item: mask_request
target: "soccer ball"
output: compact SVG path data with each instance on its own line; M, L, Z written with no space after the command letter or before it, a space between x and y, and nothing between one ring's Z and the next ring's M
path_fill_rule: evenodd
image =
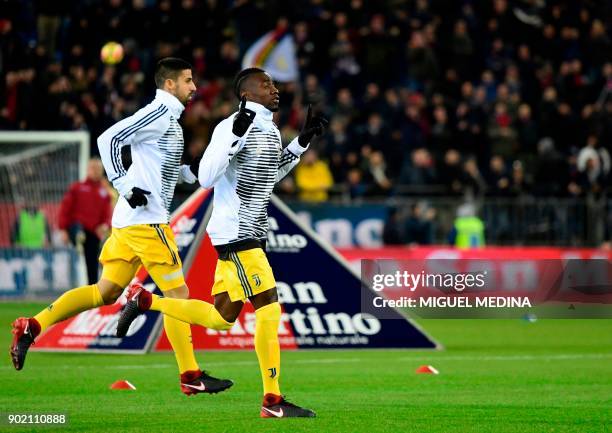
M112 42L108 42L101 48L100 55L102 62L108 65L113 65L119 63L123 59L124 53L123 47L120 43L114 42L110 41Z

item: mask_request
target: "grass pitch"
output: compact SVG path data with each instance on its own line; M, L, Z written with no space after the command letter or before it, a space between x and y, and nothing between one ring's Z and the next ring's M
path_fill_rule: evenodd
M198 352L198 358L202 367L219 376L232 378L236 384L228 391L214 396L200 395L188 398L179 391L175 362L172 353L144 355L103 355L30 353L23 371L15 372L7 354L0 366L0 430L12 431L197 432L378 432L612 432L612 320L541 320L534 323L510 320L423 320L421 325L446 348L442 351L356 350L283 352L281 388L294 402L316 410L318 418L275 420L259 418L261 387L256 357L253 352ZM7 426L6 413L68 413L69 423L61 428ZM45 303L0 303L0 345L6 353L10 340L10 323L17 315L30 315L40 310ZM137 387L137 391L110 391L109 384L118 379L127 379ZM416 367L429 363L440 371L439 375L415 374Z

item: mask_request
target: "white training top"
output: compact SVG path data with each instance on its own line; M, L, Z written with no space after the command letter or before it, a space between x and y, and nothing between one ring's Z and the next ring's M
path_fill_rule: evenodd
M205 188L214 187L213 211L206 230L215 246L249 239L266 239L268 229L267 208L274 185L280 180L299 162L300 156L307 148L300 146L297 139L292 140L286 148L282 148L280 132L272 120L273 113L260 104L248 101L245 107L254 111L256 115L252 124L243 137L237 137L231 132L236 112L218 124L214 130L211 140L200 163L198 177L200 184Z
M100 155L108 178L119 192L120 196L113 213L112 226L118 228L139 224L165 224L169 222L169 210L177 180L195 181L195 176L189 180L189 166L179 166L184 144L182 129L178 121L184 109L183 104L173 95L163 90L158 89L154 100L131 116L118 122L105 131L97 140ZM124 197L134 186L152 192L147 197L148 205L132 208ZM126 172L121 159L121 147L131 145L132 164Z

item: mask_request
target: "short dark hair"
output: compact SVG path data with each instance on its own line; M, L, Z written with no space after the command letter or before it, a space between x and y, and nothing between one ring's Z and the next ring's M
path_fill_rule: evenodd
M187 69L192 70L192 65L188 62L179 58L167 57L158 61L156 66L154 78L157 88L163 88L164 83L168 79L176 80L180 72Z
M239 100L241 98L240 94L243 88L243 83L245 83L248 76L258 73L266 73L266 71L260 68L255 67L251 67L243 70L239 72L236 76L234 80L234 84L233 89L234 89L234 93Z

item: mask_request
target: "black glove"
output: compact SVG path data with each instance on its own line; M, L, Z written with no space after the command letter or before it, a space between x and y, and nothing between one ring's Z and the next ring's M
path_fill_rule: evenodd
M127 201L132 208L135 208L139 206L144 206L148 204L148 200L146 196L151 194L150 192L137 187L133 187L132 189L125 197Z
M326 128L328 124L328 120L321 116L316 116L312 117L312 108L310 104L308 107L307 117L301 132L300 133L298 139L299 144L305 148L315 135L318 136L322 135Z
M244 135L251 124L255 116L255 112L249 109L245 108L246 102L246 97L242 95L241 101L240 108L238 113L234 119L232 131L235 136L241 137Z

